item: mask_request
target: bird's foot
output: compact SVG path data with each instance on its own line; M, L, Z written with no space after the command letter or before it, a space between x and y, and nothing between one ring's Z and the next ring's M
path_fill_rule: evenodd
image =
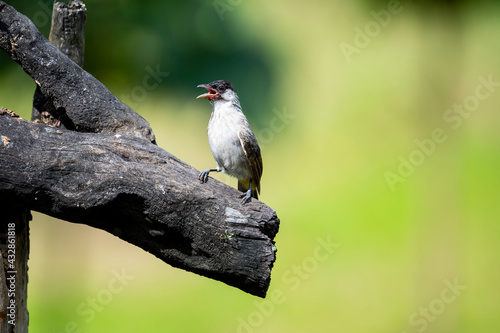
M248 191L245 192L240 195L240 198L242 198L241 203L244 204L245 204L251 201L251 188L249 188Z
M208 178L208 174L213 171L219 171L216 169L209 169L202 171L198 176L198 178L202 184L207 182Z
M211 169L207 169L199 173L199 175L198 178L202 184L207 182L209 173L213 170Z
M217 168L218 169L207 169L203 171L199 174L198 178L202 184L207 182L209 173L212 172L220 172L221 170Z

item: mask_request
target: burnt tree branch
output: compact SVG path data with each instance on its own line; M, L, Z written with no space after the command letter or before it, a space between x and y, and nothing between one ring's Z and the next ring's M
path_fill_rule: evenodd
M197 171L147 140L134 137L111 136L79 133L27 121L2 108L0 112L0 201L11 205L34 210L67 221L84 224L107 231L153 254L171 265L219 280L258 296L265 296L270 280L270 273L275 257L274 237L278 230L279 221L274 211L257 200L242 206L236 190L212 179L202 186L197 179Z
M107 231L153 254L167 263L226 283L263 298L269 286L271 269L275 260L274 238L278 230L279 221L274 210L256 200L244 206L240 204L238 191L211 178L207 184L199 184L196 170L155 145L153 132L145 120L123 104L103 85L48 42L27 18L0 0L0 45L38 84L43 94L51 100L56 107L63 108L75 125L75 132L26 121L6 109L0 111L0 201L15 208L35 210L67 221L84 224Z
M125 105L100 82L91 75L85 71L46 39L29 19L4 2L0 0L0 48L7 52L13 60L20 64L23 69L35 82L40 88L43 95L50 99L56 110L69 118L77 131L84 132L111 134L133 135L144 138L154 142L155 138L148 122L129 107Z
M86 7L84 3L80 1L70 1L69 4L54 1L51 29L49 37L50 43L54 45L78 65L82 68L84 56L85 35ZM49 96L45 96L38 84L33 97L32 121L38 121L46 124L53 125L58 123L62 126L69 129L75 130L76 126L66 113L63 107L56 108Z

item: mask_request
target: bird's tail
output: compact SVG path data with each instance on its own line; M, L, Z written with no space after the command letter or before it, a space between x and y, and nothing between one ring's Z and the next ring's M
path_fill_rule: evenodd
M249 184L250 180L248 179L246 180L238 180L238 190L242 192L247 192L249 187ZM258 199L258 189L256 185L252 181L252 187L251 196L256 199Z

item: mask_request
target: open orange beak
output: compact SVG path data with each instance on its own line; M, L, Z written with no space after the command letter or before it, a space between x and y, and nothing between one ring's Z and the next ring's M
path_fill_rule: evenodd
M209 91L208 92L201 95L197 96L197 100L199 98L206 98L210 99L214 98L218 95L217 91L213 89L206 84L201 84L196 87L199 87L205 88Z

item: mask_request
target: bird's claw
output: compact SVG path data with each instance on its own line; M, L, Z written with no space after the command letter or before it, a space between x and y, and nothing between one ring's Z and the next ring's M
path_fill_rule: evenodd
M206 170L205 170L201 172L200 173L198 177L198 180L199 178L201 184L206 183L208 179L208 174L209 176L210 170L208 169Z
M241 203L241 204L245 204L251 201L251 189L249 189L249 190L245 192L240 195L240 198L242 198Z

